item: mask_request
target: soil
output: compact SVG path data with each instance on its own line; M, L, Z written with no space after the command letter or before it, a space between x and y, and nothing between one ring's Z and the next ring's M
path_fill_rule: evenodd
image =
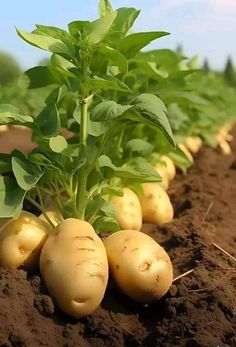
M126 297L111 283L100 307L90 316L77 320L71 318L59 310L48 293L39 273L28 273L22 270L0 269L0 347L36 347L40 346L51 347L120 347L124 346L165 347L219 347L236 346L236 262L214 245L218 245L235 257L236 249L236 140L231 144L234 151L230 156L224 156L216 150L204 147L197 156L194 164L186 176L179 173L170 189L170 195L175 208L175 218L173 222L160 228L152 225L143 225L143 231L149 234L167 250L173 262L175 277L189 270L194 269L192 273L174 282L166 296L156 303L144 306L136 303Z

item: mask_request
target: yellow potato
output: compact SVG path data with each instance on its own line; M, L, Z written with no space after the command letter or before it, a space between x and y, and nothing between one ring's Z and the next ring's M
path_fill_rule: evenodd
M40 258L40 269L49 291L54 298L61 310L76 318L88 315L96 309L102 300L105 292L108 280L108 262L106 252L103 243L89 223L74 218L70 218L61 222L61 223L48 238L42 250Z
M8 126L6 125L0 125L0 133L2 133L8 131ZM0 134L0 136L1 136L1 135Z
M191 153L195 154L199 151L202 146L203 143L200 137L196 136L190 136L185 139L185 145L190 152Z
M168 174L169 180L173 180L176 174L176 168L174 163L172 159L167 156L163 155L164 156L161 156L160 160L165 163L167 172Z
M117 212L116 218L119 224L121 229L123 229L140 230L142 226L142 211L141 206L139 200L137 196L132 190L128 188L124 188L123 190L124 194L122 197L118 196L114 196L112 199L112 203L115 205Z
M139 198L142 210L143 218L143 222L145 222L160 225L171 222L173 218L173 208L168 195L165 191L159 184L155 183L143 183L142 186L144 194L139 194Z
M232 152L231 148L228 142L227 141L223 141L223 140L219 142L219 146L221 150L224 155L230 155Z
M113 234L103 241L106 249L111 273L117 284L126 295L135 300L142 303L149 303L159 299L164 296L172 284L173 278L173 271L172 264L168 255L162 247L150 237L144 233L132 230L123 230Z
M161 182L157 182L157 184L161 186L164 190L167 190L169 187L169 177L166 166L160 163L158 163L155 165L155 169L161 177L162 179L162 181Z
M22 266L32 266L36 265L38 261L41 248L46 239L48 235L48 228L46 224L37 217L29 212L23 211L17 220L9 219L1 222L0 239L0 266L6 267L15 268Z

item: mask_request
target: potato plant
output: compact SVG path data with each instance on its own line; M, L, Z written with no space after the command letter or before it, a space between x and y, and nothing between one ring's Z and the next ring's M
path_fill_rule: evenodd
M166 107L161 99L150 93L136 93L125 83L124 78L129 69L129 59L151 42L167 34L163 32L152 32L128 34L139 12L132 8L122 8L114 11L104 1L100 1L100 18L95 21L76 21L68 24L68 31L53 27L39 25L30 33L17 29L18 35L28 43L52 54L49 66L37 66L25 72L21 79L21 83L27 84L30 89L53 86L41 111L35 116L21 114L16 107L6 104L0 106L0 123L4 126L23 126L31 132L33 148L26 151L13 144L11 149L1 154L0 201L1 218L12 218L17 222L21 213L24 201L29 201L41 214L39 221L50 227L50 235L43 248L40 263L41 271L49 290L62 310L76 317L91 313L101 302L106 288L108 272L108 263L103 245L95 233L101 231L118 231L123 224L121 218L117 218L115 207L111 200L121 197L127 190L130 182L140 185L146 182L159 182L160 177L154 168L146 162L135 160L120 162L119 155L109 155L107 148L113 138L120 143L125 129L145 123L146 127L159 128L174 149L175 143L168 120ZM46 201L49 197L54 201L58 209L55 213L47 211ZM88 291L90 279L101 284L101 291ZM68 277L74 280L74 285L66 281L59 285L59 279ZM138 225L132 226L140 229L141 219L138 215ZM68 129L70 133L66 137L64 129ZM85 283L81 288L81 277ZM140 208L137 197L135 204ZM102 264L100 272L97 264ZM77 266L81 260L81 267Z
M158 299L166 293L172 282L173 272L170 260L164 250L151 239L140 231L143 221L160 225L171 222L174 212L168 194L168 187L178 168L186 173L203 141L212 146L219 144L226 153L230 138L228 130L221 130L225 125L232 124L235 116L236 105L233 90L225 85L218 75L202 73L198 68L194 59L188 59L169 49L146 50L150 43L169 34L163 31L133 32L132 27L140 12L134 8L120 8L114 11L108 0L99 0L99 18L94 21L77 20L68 24L67 30L51 26L37 25L31 33L17 29L18 35L29 44L51 53L48 66L37 66L26 71L20 78L20 85L28 87L29 93L40 90L47 94L41 103L41 107L27 108L6 103L0 105L0 216L3 220L0 230L0 257L2 265L17 267L36 262L30 254L38 254L41 247L40 269L50 292L63 311L77 318L92 313L100 303L104 295L108 279L108 262L112 274L123 291L132 298L141 302L149 302ZM37 242L30 241L20 233L4 224L6 218L10 225L20 225L26 202L31 204L39 216L34 219L48 231L42 235L30 226L26 228L29 235L33 234ZM115 232L102 243L97 232ZM19 256L19 249L27 249L26 258ZM121 245L131 252L122 254ZM138 251L131 255L132 248Z

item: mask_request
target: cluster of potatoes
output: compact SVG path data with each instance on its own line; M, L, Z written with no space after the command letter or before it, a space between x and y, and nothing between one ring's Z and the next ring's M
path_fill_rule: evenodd
M63 219L54 211L49 212L50 217L56 226L53 230L42 216L38 217L24 210L18 219L2 220L0 228L0 266L14 268L23 267L30 268L39 264L41 273L49 291L61 310L74 317L79 318L92 313L100 304L104 296L108 283L109 271L119 287L126 295L140 303L149 303L161 298L168 290L172 283L173 277L173 270L170 258L163 248L149 236L139 231L133 230L123 230L112 234L103 241L88 222L73 218Z
M140 231L143 222L160 225L170 222L173 218L173 208L167 193L169 182L175 177L176 171L173 161L166 156L162 156L160 161L155 167L162 178L162 183L142 183L142 193L137 194L129 188L124 188L124 195L120 197L113 197L113 202L116 208L118 221L122 230L112 234L103 240L98 236L92 226L87 222L73 218L63 219L59 212L54 210L46 212L55 226L54 230L42 215L38 217L24 210L18 219L6 219L0 221L0 266L14 268L40 266L40 270L49 291L60 308L68 314L76 318L82 317L92 313L100 304L104 296L108 282L109 272L121 290L132 299L142 303L150 303L163 297L169 289L173 280L173 269L171 261L167 253L159 244L146 234ZM189 138L179 147L191 158L200 148L203 142L198 138Z
M92 226L87 222L72 218L64 220L57 210L50 210L46 213L54 225L54 230L42 215L38 217L24 210L18 219L9 219L1 220L0 229L0 266L14 268L40 266L40 270L49 291L58 305L63 311L76 318L85 316L93 312L101 302L107 287L109 272L121 290L132 299L142 303L149 303L159 299L166 294L173 281L173 270L171 261L168 255L160 245L150 237L140 231L143 221L160 225L171 221L173 217L173 209L166 191L170 181L175 175L175 167L172 161L167 157L163 156L156 168L164 179L161 183L146 183L142 185L143 194L137 195L129 188L124 188L124 196L112 198L117 210L117 219L122 230L112 234L103 240L98 236Z
M168 189L170 180L174 178L176 174L175 166L172 160L166 156L162 156L159 163L156 164L155 168L162 178L162 182L144 183L141 186L142 193L136 194L134 191L127 187L123 188L123 196L117 196L113 197L112 201L116 208L117 212L117 220L122 230L126 230L128 229L137 231L141 230L142 223L149 223L161 226L163 224L171 222L173 218L173 208L166 190Z

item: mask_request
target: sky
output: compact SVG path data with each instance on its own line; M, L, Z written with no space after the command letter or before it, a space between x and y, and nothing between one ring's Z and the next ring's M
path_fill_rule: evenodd
M207 58L211 66L216 69L220 69L224 66L226 59L229 55L233 58L236 66L236 0L112 0L113 9L120 7L134 7L141 10L141 14L136 21L134 28L135 31L167 31L172 34L157 41L152 46L152 48L169 48L174 49L179 44L183 45L185 54L191 57L198 54L200 61ZM32 47L19 38L16 33L15 27L25 31L32 31L35 24L40 24L56 26L66 29L67 23L76 20L93 20L98 18L97 8L98 0L42 0L38 1L26 0L10 0L2 1L0 7L0 50L9 52L18 60L22 68L26 69L36 65L44 57L46 57L46 53L37 48Z

